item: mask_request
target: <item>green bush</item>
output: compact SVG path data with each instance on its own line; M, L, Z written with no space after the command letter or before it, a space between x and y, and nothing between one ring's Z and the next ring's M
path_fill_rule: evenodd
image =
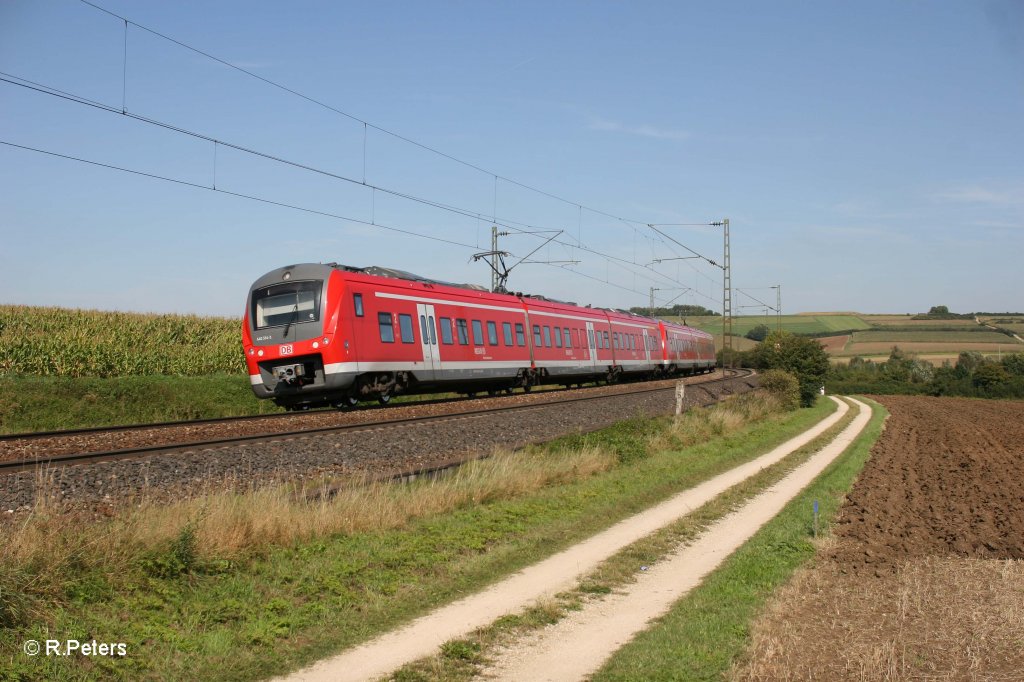
M800 387L798 379L792 374L784 370L773 369L766 371L760 375L760 385L771 395L779 399L782 405L788 410L797 408L800 403Z

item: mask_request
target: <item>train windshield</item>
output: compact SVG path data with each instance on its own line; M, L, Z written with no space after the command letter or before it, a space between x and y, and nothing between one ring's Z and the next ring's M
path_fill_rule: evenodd
M319 321L322 281L296 281L274 285L255 291L252 298L252 318L255 322L255 330L299 323Z

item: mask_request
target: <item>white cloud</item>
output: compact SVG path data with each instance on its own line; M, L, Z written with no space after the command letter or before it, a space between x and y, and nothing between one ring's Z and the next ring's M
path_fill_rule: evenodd
M982 204L996 206L1011 206L1024 204L1024 188L1019 187L1003 188L995 188L978 185L968 185L937 193L934 197L940 200L965 203Z
M681 140L689 139L692 135L686 131L661 128L646 124L637 126L627 125L604 119L597 119L588 125L589 130L620 133L660 139Z

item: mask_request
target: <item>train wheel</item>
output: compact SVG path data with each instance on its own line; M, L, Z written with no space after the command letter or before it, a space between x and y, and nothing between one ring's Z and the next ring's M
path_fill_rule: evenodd
M511 395L514 393L514 389L510 387L504 389L504 393L507 395Z
M469 399L474 399L478 396L476 392L470 392L465 395Z
M524 384L522 388L523 388L524 393L530 393L532 389L532 385L528 384Z
M378 396L378 402L382 405L388 405L391 401L392 397L390 393L386 393Z

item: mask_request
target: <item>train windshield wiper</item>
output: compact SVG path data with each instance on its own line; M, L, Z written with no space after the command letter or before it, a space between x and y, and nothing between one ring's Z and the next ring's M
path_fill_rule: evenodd
M293 323L297 322L298 314L298 295L296 292L296 302L293 307L292 313L292 317L286 324L283 333L283 338L287 337L289 330Z

